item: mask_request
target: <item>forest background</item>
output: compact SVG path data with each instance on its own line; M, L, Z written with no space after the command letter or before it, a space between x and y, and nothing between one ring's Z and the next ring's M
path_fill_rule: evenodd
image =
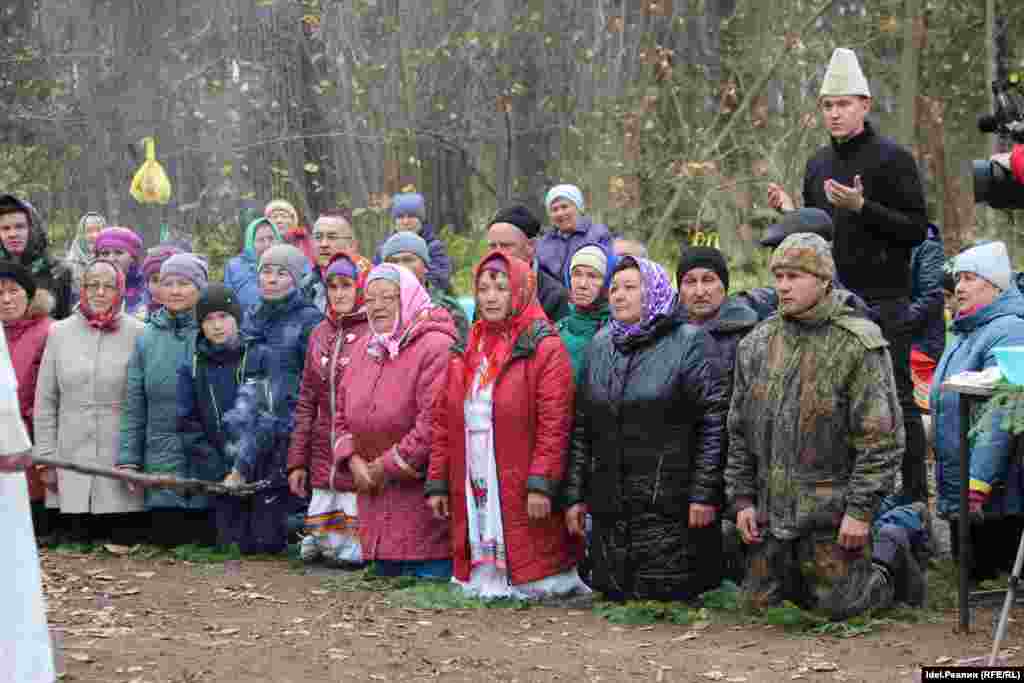
M997 141L977 131L976 118L991 110L991 79L1024 67L1024 3L1012 0L262 0L13 0L0 9L0 190L27 196L47 216L54 254L62 254L81 214L90 209L141 232L152 246L165 225L172 235L190 237L218 271L240 249L239 202L289 198L309 224L325 207L351 207L364 253L391 230L389 195L412 186L426 196L429 222L443 228L457 269L456 287L464 294L488 219L500 205L522 200L543 216L542 194L556 182L573 182L585 189L588 213L620 232L649 242L656 258L672 266L681 244L716 240L734 265L734 290L765 278L756 239L774 214L766 207L767 182L781 182L797 197L805 161L827 139L815 106L820 79L834 46L852 47L859 55L875 96L873 120L883 132L912 148L926 182L930 216L942 231L947 255L980 236L1006 239L1017 263L1024 257L1024 231L1011 214L974 206L968 162L994 153ZM157 155L174 187L167 205L139 205L127 192L148 135L157 138Z

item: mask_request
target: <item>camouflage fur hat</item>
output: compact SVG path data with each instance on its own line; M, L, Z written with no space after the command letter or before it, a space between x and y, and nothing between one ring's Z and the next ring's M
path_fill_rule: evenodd
M789 268L806 272L828 281L835 279L836 269L830 246L821 236L811 233L795 233L786 237L773 253L770 262L770 268L773 272L779 268Z

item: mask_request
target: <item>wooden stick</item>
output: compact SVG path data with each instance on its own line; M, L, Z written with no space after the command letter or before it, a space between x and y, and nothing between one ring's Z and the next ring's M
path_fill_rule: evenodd
M147 488L166 488L189 492L220 495L249 496L268 487L268 482L263 481L229 486L222 483L188 478L181 478L171 475L157 475L141 473L131 469L118 469L95 465L65 461L60 459L33 455L25 459L33 464L67 470L88 475L120 480Z

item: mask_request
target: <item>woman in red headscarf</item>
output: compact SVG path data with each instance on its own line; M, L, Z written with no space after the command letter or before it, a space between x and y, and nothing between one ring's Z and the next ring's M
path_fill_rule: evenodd
M477 265L475 283L477 321L472 327L466 349L455 348L448 367L446 386L436 400L434 438L426 490L429 504L439 518L450 519L455 578L468 593L482 597L530 599L590 593L575 569L582 545L568 533L561 514L555 514L555 503L566 466L568 439L573 417L573 375L569 355L536 298L536 278L528 264L494 250Z

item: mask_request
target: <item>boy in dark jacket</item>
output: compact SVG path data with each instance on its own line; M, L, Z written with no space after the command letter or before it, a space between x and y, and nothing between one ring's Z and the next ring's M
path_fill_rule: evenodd
M242 345L238 330L242 313L237 296L222 284L212 284L204 291L196 307L199 326L194 354L181 365L178 372L178 420L190 476L209 481L237 482L270 479L267 465L273 458L277 441L288 436L284 429L269 434L251 435L244 422L275 421L268 409L251 408L244 397L258 394L266 376L265 354ZM212 500L219 546L237 544L243 553L269 553L282 551L286 544L287 497L269 488L249 497L219 496Z

